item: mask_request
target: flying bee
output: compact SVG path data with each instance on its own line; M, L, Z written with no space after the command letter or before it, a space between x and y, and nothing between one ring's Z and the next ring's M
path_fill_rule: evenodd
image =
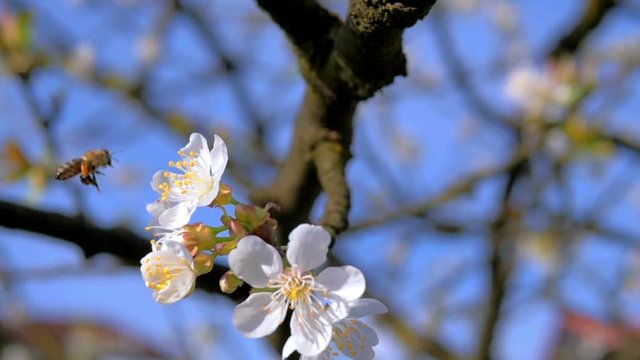
M95 186L99 192L99 188L95 174L102 174L97 170L102 167L112 166L111 162L112 158L111 153L105 149L97 149L95 150L87 151L82 157L76 158L71 160L59 167L56 173L56 179L61 180L66 180L80 174L80 179L82 184Z

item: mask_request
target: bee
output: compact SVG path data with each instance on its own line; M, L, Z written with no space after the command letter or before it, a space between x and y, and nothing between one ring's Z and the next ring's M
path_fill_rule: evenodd
M80 179L82 184L95 186L99 192L99 188L95 174L102 174L97 170L102 167L112 166L111 162L112 158L111 153L106 149L98 149L88 151L81 157L73 159L59 167L56 173L56 180L66 180L80 174Z

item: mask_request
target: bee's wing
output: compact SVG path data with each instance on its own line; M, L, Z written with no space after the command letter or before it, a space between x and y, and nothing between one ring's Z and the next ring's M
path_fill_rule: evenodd
M82 158L76 158L69 161L63 165L59 167L56 173L56 179L61 180L66 180L79 174L81 171Z

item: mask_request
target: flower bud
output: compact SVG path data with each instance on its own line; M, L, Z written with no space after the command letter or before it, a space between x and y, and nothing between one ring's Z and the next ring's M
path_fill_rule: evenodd
M214 250L218 255L229 255L231 251L235 249L239 240L238 238L237 240L233 240L225 242L221 242L215 245Z
M222 206L226 205L231 203L232 197L232 187L226 184L220 183L219 191L217 195L212 204Z
M277 205L270 203L263 208L252 205L248 205L240 204L236 206L235 213L238 223L242 225L246 230L246 234L253 234L259 236L268 243L273 244L275 243L275 238L277 225L277 221L270 216L269 210L272 208L278 209Z
M243 286L243 281L238 278L232 271L227 271L220 279L220 288L223 293L230 294L236 291L238 287Z
M230 232L233 236L235 238L241 238L247 235L248 235L247 229L236 219L232 219L230 222L230 227L229 225Z
M214 261L216 257L215 253L211 254L200 252L194 256L193 261L194 259L194 269L197 274L201 275L205 274L209 272L213 269Z
M187 225L184 226L183 241L184 245L194 254L203 250L211 250L217 242L216 235L218 231L214 227L207 226L202 223L195 223L197 224Z

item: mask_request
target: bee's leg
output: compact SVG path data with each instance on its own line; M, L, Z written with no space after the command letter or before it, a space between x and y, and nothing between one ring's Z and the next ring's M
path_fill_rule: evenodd
M100 191L98 183L95 175L95 171L93 171L89 177L90 179L90 183L95 186L98 191Z

